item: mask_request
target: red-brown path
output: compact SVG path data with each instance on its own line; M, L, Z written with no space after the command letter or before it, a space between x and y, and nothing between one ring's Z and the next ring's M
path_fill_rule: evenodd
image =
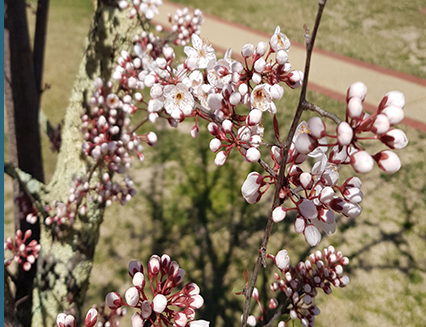
M426 132L426 79L417 77L357 60L334 53L316 48L313 54L309 81L309 89L326 95L334 99L344 102L347 89L354 81L362 81L369 89L363 106L367 111L374 112L378 104L386 93L393 90L397 90L404 93L406 100L404 124ZM217 51L223 52L231 46L233 50L233 57L239 59L242 46L247 43L251 43L255 45L260 41L268 42L274 31L270 33L261 32L246 26L224 20L211 15L204 14L204 20L201 32L201 36L208 39ZM303 70L306 53L304 45L292 41L289 57L293 68ZM167 13L175 14L177 8L183 8L184 6L164 1L160 9L160 14L154 18L154 23L160 23L164 26L168 26Z

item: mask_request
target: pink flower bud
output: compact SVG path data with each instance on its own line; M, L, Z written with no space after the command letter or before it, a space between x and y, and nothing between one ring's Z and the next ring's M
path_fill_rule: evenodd
M278 64L283 65L288 62L288 55L286 51L282 49L282 50L277 51L276 56L276 58L275 58Z
M361 180L357 177L349 177L345 182L343 186L347 188L348 187L355 187L361 190L362 184Z
M277 223L283 220L286 216L287 210L281 206L279 206L275 208L272 213L272 218L275 223Z
M252 173L249 173L246 179L241 188L242 194L244 198L248 203L252 204L256 203L260 200L261 196L260 189L265 183L263 180L263 178L259 173L255 172L250 172Z
M325 124L321 118L317 117L313 117L309 119L308 124L311 134L314 138L319 139L325 136L326 132L326 128Z
M57 317L56 322L58 327L65 327L65 319L67 315L65 313L61 313L57 315Z
M213 122L210 122L207 127L209 132L214 136L218 136L220 132L219 128L217 124Z
M126 299L127 304L131 307L135 307L138 304L139 300L139 292L137 288L135 287L130 287L126 292L124 295L124 296Z
M254 315L250 315L247 319L247 325L251 326L252 327L256 326L256 319Z
M169 266L168 275L169 275L169 279L173 279L172 280L178 275L179 271L180 268L178 263L176 261L172 261Z
M331 187L327 186L322 189L320 195L319 194L319 199L322 203L327 204L333 199L335 193L333 189Z
M202 307L204 303L204 299L198 294L191 296L188 302L191 308L196 309L198 309Z
M193 126L190 132L191 136L191 137L195 138L197 137L199 132L199 128L197 126Z
M76 327L76 322L75 318L71 315L67 315L65 318L65 327Z
M184 293L188 295L196 295L200 293L200 289L197 284L191 282L191 283L186 284L184 287Z
M306 199L303 199L299 201L297 205L299 213L305 218L308 219L313 219L317 218L318 212L316 207L314 203L310 200Z
M87 312L85 319L85 327L92 327L96 324L97 318L98 313L96 309L92 308Z
M398 91L389 91L385 96L379 106L379 109L389 106L395 106L400 108L403 109L405 105L405 98L403 93Z
M254 70L259 73L262 73L266 65L266 63L264 59L263 58L259 58L254 64Z
M272 310L277 308L279 303L278 302L275 298L271 298L273 299L270 299L268 305L269 309L271 309Z
M246 95L248 91L248 87L246 83L245 85L244 83L240 85L238 89L238 91L241 95L242 96Z
M139 272L138 272L134 274L132 281L133 285L137 288L141 290L144 288L145 284L145 279L143 273Z
M222 151L218 152L214 161L215 165L219 166L223 166L226 161L227 157L225 153L225 151Z
M113 310L119 308L123 305L123 301L121 297L118 293L114 292L109 292L111 293L108 293L105 300L106 304L109 308Z
M147 267L148 272L148 276L151 278L153 276L157 276L160 271L160 260L159 256L156 255L152 255L148 262L148 269Z
M288 74L288 78L289 78L288 84L290 88L295 89L301 86L303 82L304 75L303 72L295 70Z
M222 127L223 131L228 132L232 131L233 125L233 124L229 119L225 119L222 123Z
M252 82L255 84L260 84L262 82L262 78L260 74L256 72L254 74L253 72L252 78Z
M214 111L222 108L222 102L223 98L221 94L214 94L214 93L208 95L207 100L208 106Z
M188 319L186 315L184 313L180 312L176 312L174 316L174 322L176 326L181 327L185 327L188 321Z
M362 191L359 190L361 189L354 187L349 187L351 188L346 188L342 194L346 200L350 201L352 203L358 203L362 201L363 199L363 195Z
M340 283L341 283L340 287L344 287L349 284L350 280L348 276L344 276L340 278Z
M229 101L232 106L235 106L239 104L241 100L241 98L242 98L240 93L238 92L233 92L230 96Z
M250 147L247 151L246 154L246 159L250 162L255 162L259 160L260 158L260 153L258 149L254 147Z
M129 264L129 275L133 278L136 272L142 272L143 274L143 268L142 264L138 261L131 261Z
M290 317L292 320L296 320L298 318L297 315L296 311L293 309L291 310L290 311Z
M367 92L367 88L364 83L360 82L356 82L352 84L351 85L348 89L347 94L347 99L349 99L353 97L357 97L362 100L364 100L365 97Z
M341 122L336 129L337 137L337 139L340 145L347 145L351 144L353 137L353 131L349 124L346 122Z
M152 307L150 302L148 300L144 300L142 303L141 308L141 315L143 319L148 319L151 315L152 311Z
M151 87L155 84L156 78L154 75L150 74L145 77L144 82L145 86L150 88Z
M246 119L246 121L247 125L252 126L256 125L260 123L262 119L262 111L258 109L254 109L252 110L251 110Z
M132 327L143 327L144 321L140 315L140 314L136 312L132 315L131 319ZM146 319L145 317L144 319Z
M254 52L254 48L253 44L245 44L242 49L241 53L244 58L248 58L252 56Z
M184 278L185 274L185 271L181 268L178 269L178 273L177 275L174 279L173 281L175 286L179 286L182 282Z
M294 229L296 233L302 233L304 230L306 225L305 220L302 216L297 216L294 223Z
M153 302L153 309L156 313L160 314L163 312L167 305L167 299L164 295L160 294L158 294L154 297Z
M350 163L354 170L358 173L366 173L370 172L373 168L374 162L373 158L365 151L357 151L350 156Z
M216 138L215 138L211 140L209 146L211 151L215 153L216 152L222 147L222 144L220 140Z
M147 140L147 144L150 146L155 146L157 143L157 137L155 133L153 132L149 132L146 136Z
M380 112L385 115L386 115L388 119L391 126L395 125L402 121L404 117L404 111L400 107L394 106L387 106Z
M267 47L268 47L266 43L262 41L261 41L257 44L256 49L256 54L260 55L258 56L262 56L266 53Z
M305 172L301 174L299 178L300 181L300 185L305 189L309 189L312 187L313 181L312 174Z
M295 143L295 147L298 152L302 154L307 154L313 151L318 145L318 141L314 137L307 133L303 133L299 135L298 136Z
M169 60L173 59L175 57L174 50L173 48L169 46L165 46L164 48L163 46L163 54L166 59Z
M321 208L319 212L318 218L322 221L327 224L334 224L335 222L335 216L333 212L334 211L328 210L330 209Z
M371 131L374 133L379 135L384 133L388 131L390 126L389 120L388 119L386 115L382 114L378 114L374 120L373 123L371 127Z
M350 218L356 218L362 213L362 209L358 204L345 201L342 212L344 215Z
M401 167L401 162L398 156L393 152L389 150L385 150L378 153L373 156L374 159L382 170L388 173L394 173L398 171Z
M321 240L321 235L317 228L313 225L307 225L304 231L304 234L306 242L312 247L318 245Z
M362 99L361 99L358 97L353 97L348 101L347 106L347 116L353 119L357 119L360 118L363 111Z
M274 259L274 262L277 267L281 270L285 270L290 264L290 258L287 251L283 249L277 253Z
M408 143L408 139L406 135L402 130L397 129L393 129L380 136L380 140L389 147L393 149L400 149L405 148Z

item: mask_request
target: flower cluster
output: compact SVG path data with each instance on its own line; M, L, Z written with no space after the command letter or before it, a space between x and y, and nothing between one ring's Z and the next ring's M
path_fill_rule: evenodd
M155 15L159 13L158 9L159 8L157 7L162 5L162 0L132 0L131 2L131 6L132 6L129 13L129 18L133 18L134 17L139 13L143 14L148 20L152 19ZM121 9L125 9L130 7L128 1L126 0L121 0L117 3Z
M182 9L177 9L176 15L168 15L168 20L173 25L171 29L177 36L173 44L184 46L190 42L192 34L200 34L201 25L203 21L203 17L202 13L199 9L195 9L193 15L191 16L187 7Z
M336 129L336 135L327 133L326 126L320 117L313 117L307 122L302 122L298 127L293 138L286 164L289 165L286 176L289 185L283 187L280 194L281 198L290 200L290 204L284 204L275 208L272 214L273 221L277 223L283 220L289 211L295 210L298 214L295 221L294 228L297 233L303 233L308 244L315 247L321 241L321 230L330 235L336 231L336 220L335 213L342 214L347 217L356 218L361 214L362 210L359 204L363 198L363 194L361 190L362 182L358 177L351 177L339 185L339 172L341 165L351 165L356 172L365 173L371 171L375 160L381 169L388 173L393 173L399 170L401 163L397 155L388 149L371 156L364 150L360 142L366 140L378 140L393 149L401 149L407 145L408 140L404 132L392 127L402 120L405 101L402 93L395 91L389 92L381 102L376 113L369 115L362 111L362 105L366 92L366 87L360 81L351 85L348 91L346 121L339 123ZM270 184L276 183L276 175L261 176L258 172L252 172L247 177L242 187L242 194L248 203L257 203ZM281 150L278 146L271 146L271 158L274 163L273 170L277 172L282 163ZM313 157L317 160L310 172L304 171L299 165L309 157ZM368 132L374 136L364 136L360 134ZM329 143L328 139L334 140Z
M31 201L31 200L22 190L14 200L16 206L20 208L19 213L20 220L21 219L25 219L27 223L34 224L37 222L38 216L38 211Z
M92 327L96 325L96 327L118 327L120 324L120 319L126 314L127 310L120 308L112 310L108 313L105 310L105 303L102 303L99 310L95 304L87 313L84 322L84 327ZM58 327L76 327L76 321L73 315L64 313L59 313L56 322Z
M12 251L13 255L11 258L5 259L4 263L6 267L9 266L13 260L22 266L25 271L29 271L37 258L41 247L36 240L32 240L26 244L28 240L32 234L32 230L27 230L24 235L21 230L17 230L15 236L15 242L13 242L12 238L8 237L4 245L4 249Z
M169 256L165 254L160 257L156 255L151 256L146 272L149 282L148 290L153 294L149 296L146 287L146 282L143 265L138 261L132 261L129 265L129 274L132 279L133 286L128 289L125 294L125 302L118 293L114 292L109 293L106 297L106 304L111 310L115 310L124 306L133 307L139 310L132 315L132 326L137 327L143 327L147 321L151 326L176 326L180 327L189 326L208 326L208 322L198 321L194 321L195 314L195 310L200 308L204 302L203 298L199 295L200 289L195 283L191 283L185 284L181 290L173 293L173 289L181 285L185 274L184 270L180 268L177 262L171 260Z
M142 153L143 148L140 141L150 139L145 135L138 136L131 130L130 123L130 119L125 117L125 112L138 109L133 105L127 105L131 100L126 96L121 100L115 93L111 93L112 83L109 83L105 89L102 83L102 80L98 79L93 83L97 89L90 100L90 103L93 107L90 113L85 113L82 117L82 132L86 141L83 145L83 152L87 155L92 157L96 162L101 161L112 171L121 174L130 166L131 159L131 155L134 154L142 161L144 157Z
M304 262L300 262L295 266L290 266L290 258L286 250L279 251L275 256L268 254L267 257L272 259L282 274L274 273L275 281L269 286L272 292L282 291L286 297L285 303L280 303L274 298L270 299L268 306L270 310L276 309L280 305L289 313L289 317L288 321L279 323L278 326L283 326L291 320L295 320L299 319L303 327L310 327L314 326L315 318L320 312L319 308L314 304L315 298L318 293L318 289L322 289L324 293L328 295L332 293L332 286L339 287L345 287L349 282L349 278L343 274L343 267L349 264L349 259L343 256L341 252L335 250L332 245L322 251L317 251L309 256L309 259ZM263 320L263 314L259 317L250 316L247 323L251 326L256 326L256 320ZM260 304L258 291L255 289L252 296L259 303L262 314L264 310Z

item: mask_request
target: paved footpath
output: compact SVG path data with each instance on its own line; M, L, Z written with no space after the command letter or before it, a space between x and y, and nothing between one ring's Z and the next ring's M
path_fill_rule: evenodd
M403 92L406 98L405 115L403 123L426 132L426 79L417 77L360 61L334 53L315 48L312 58L311 70L309 78L309 89L326 95L344 103L347 89L354 81L362 81L369 89L363 106L367 111L374 112L384 95L391 90L397 90ZM244 44L251 43L255 45L260 41L268 42L274 31L268 33L256 31L252 28L218 18L211 15L204 14L204 20L201 31L201 36L209 40L217 51L223 53L231 46L233 50L233 57L237 59L241 58L240 52ZM289 53L289 59L294 69L303 70L306 55L305 46L293 41ZM177 8L183 8L184 6L164 1L160 9L160 14L154 18L154 23L161 23L164 27L169 26L167 19L167 13L175 14Z

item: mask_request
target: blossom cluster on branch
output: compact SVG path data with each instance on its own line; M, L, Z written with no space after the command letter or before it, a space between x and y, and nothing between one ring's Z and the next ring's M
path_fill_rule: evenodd
M203 320L194 320L195 316L195 311L203 306L204 301L200 294L200 289L196 284L191 282L184 285L179 291L175 289L181 286L186 272L180 267L176 261L172 261L166 253L161 256L154 255L149 259L146 274L142 264L138 261L130 261L128 271L134 285L125 292L124 300L117 292L111 292L107 294L105 302L108 307L114 312L125 307L138 309L131 317L133 327L151 326L158 327L165 326L188 327L208 327L209 323ZM57 319L57 327L75 327L75 319L72 315L68 315L61 313ZM98 319L98 312L95 308L91 308L86 315L85 322L85 327L91 327L95 325ZM146 284L146 276L149 282Z
M15 235L15 239L8 237L4 245L4 250L9 250L13 252L13 256L4 260L4 263L6 267L10 265L12 261L14 261L21 265L25 271L29 271L37 258L41 247L36 240L28 241L32 234L32 232L29 228L24 234L21 230L17 230Z
M343 267L349 265L349 259L343 256L340 251L336 251L333 246L329 246L322 251L317 251L309 256L308 260L300 262L294 266L290 265L290 258L286 250L281 250L275 255L267 254L267 257L273 260L275 265L280 271L280 273L274 273L274 281L270 286L271 292L281 292L285 294L285 299L284 303L280 303L275 297L268 300L268 308L264 308L259 299L259 290L255 288L252 295L260 309L261 315L257 317L253 315L249 316L247 322L248 326L256 326L258 321L263 321L269 312L277 318L287 313L288 320L278 322L279 327L287 326L290 321L299 319L303 327L313 327L315 323L315 316L320 315L320 309L314 304L319 288L327 295L332 294L332 286L344 288L349 282L349 277L343 274Z

